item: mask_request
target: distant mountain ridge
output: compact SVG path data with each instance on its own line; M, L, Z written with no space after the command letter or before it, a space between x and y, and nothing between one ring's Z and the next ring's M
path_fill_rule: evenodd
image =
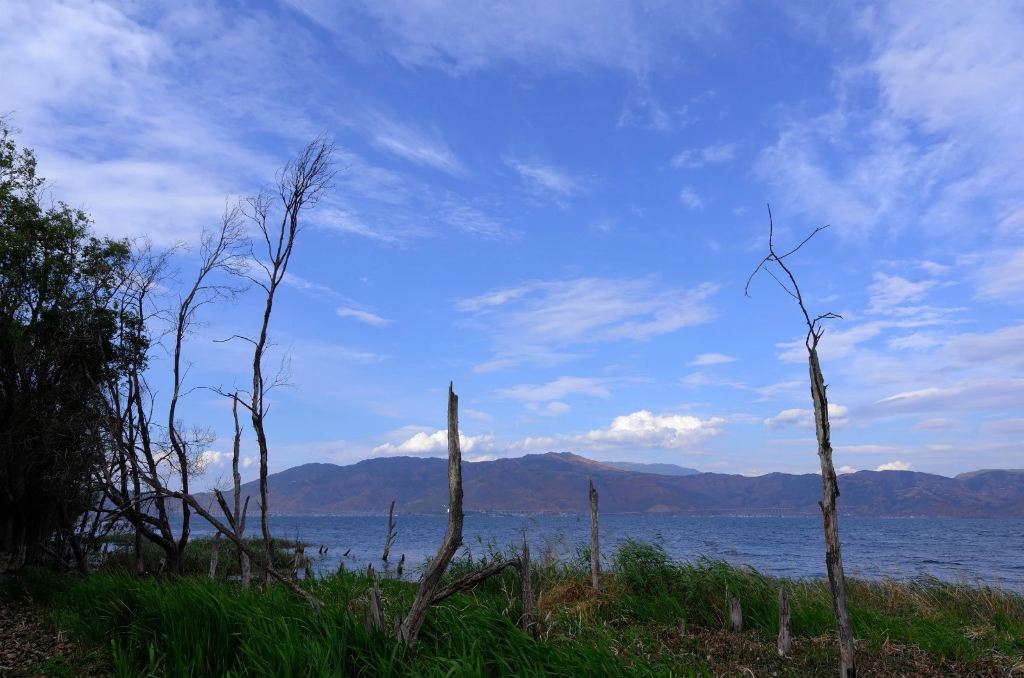
M661 475L676 476L696 475L702 472L695 469L666 463L647 463L618 461L602 462L602 464L623 470L644 473L649 473Z
M817 515L821 488L820 475L773 473L757 477L697 472L673 465L642 465L639 472L631 462L602 463L569 453L549 453L463 464L465 510L480 512L535 513L587 512L587 480L592 478L600 494L601 511L616 513L668 513L694 515ZM403 513L444 513L447 500L446 460L438 458L392 457L364 460L348 466L320 463L300 465L268 477L270 512L287 515L322 515L384 512L392 499ZM909 471L863 471L839 476L841 514L867 516L1024 517L1024 472L1008 470L987 470L962 474L955 478ZM256 481L244 484L243 493L259 496ZM664 466L669 474L656 472Z

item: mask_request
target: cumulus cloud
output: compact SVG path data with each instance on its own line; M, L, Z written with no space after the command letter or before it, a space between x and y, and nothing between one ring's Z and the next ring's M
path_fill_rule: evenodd
M616 417L607 428L592 430L575 438L580 443L601 447L630 447L675 449L689 447L703 442L719 434L725 422L725 418L715 417L704 419L689 415L669 414L657 415L645 409L630 414Z
M907 462L898 460L894 460L880 465L875 468L875 471L904 471L911 470L911 465Z
M412 455L427 455L443 453L447 453L448 439L447 430L438 430L431 432L419 431L403 441L396 444L390 442L379 445L373 448L372 453L379 455L401 454ZM460 431L459 436L460 449L464 452L471 452L475 449L488 446L494 439L491 435L467 436Z

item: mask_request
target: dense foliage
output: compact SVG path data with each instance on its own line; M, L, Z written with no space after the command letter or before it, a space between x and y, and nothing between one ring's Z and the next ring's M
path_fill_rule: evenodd
M104 406L100 385L119 369L120 356L114 342L119 320L115 299L131 256L127 243L91 238L87 215L62 203L49 204L44 182L37 174L34 153L18 148L7 126L0 120L0 489L0 561L6 558L13 567L38 560L54 536L71 541L70 547L80 556L73 523L93 500L92 472L102 462Z

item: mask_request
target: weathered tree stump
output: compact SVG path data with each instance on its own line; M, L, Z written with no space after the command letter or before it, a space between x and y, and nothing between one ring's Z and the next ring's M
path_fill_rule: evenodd
M738 633L742 631L743 625L741 603L737 597L733 596L730 601L730 617L732 630Z
M784 589L780 587L778 596L779 606L779 631L777 643L778 652L780 656L785 656L790 653L792 640L790 630L790 614L788 601Z

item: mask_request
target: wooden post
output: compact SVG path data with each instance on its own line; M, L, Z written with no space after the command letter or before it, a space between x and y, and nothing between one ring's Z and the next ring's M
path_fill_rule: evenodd
M780 656L785 656L789 654L791 647L790 616L789 605L784 588L780 587L778 595L779 607L779 631L777 643L778 652Z
M401 556L396 569L396 575L400 580L403 575L404 569L405 557L404 552Z
M737 597L733 596L730 601L730 615L732 630L737 633L742 632L743 625L741 603Z
M387 562L390 550L394 539L397 535L394 530L394 523L393 518L395 503L393 499L390 504L388 518L386 537L382 557L383 562Z
M526 532L524 528L523 535L520 562L521 591L523 611L522 614L522 629L530 635L534 635L534 602L532 588L532 578L529 546L526 537Z
M211 543L211 549L208 578L212 580L216 578L216 574L219 558L219 554L221 542L221 533L217 532L214 536Z
M592 584L594 590L600 590L600 562L599 539L598 498L598 493L594 486L592 479L589 479L589 499L591 523L591 562Z

